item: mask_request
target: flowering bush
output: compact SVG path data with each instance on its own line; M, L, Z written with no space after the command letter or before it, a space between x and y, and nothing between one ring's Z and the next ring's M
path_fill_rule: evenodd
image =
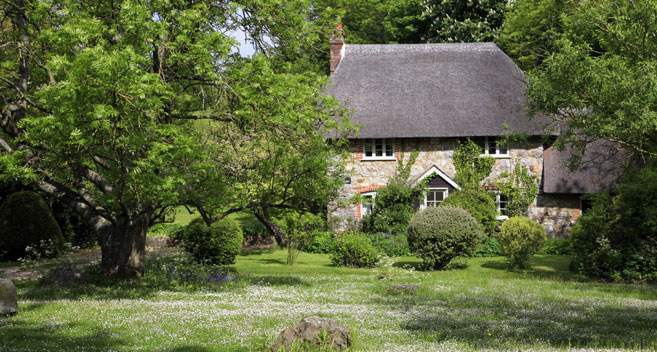
M333 264L337 266L362 267L373 267L377 265L379 260L379 254L377 250L372 244L365 234L352 232L340 232L336 234L335 241L330 257Z
M378 232L367 236L380 253L385 253L388 257L406 256L410 255L410 251L406 235L400 233L394 234L387 232Z

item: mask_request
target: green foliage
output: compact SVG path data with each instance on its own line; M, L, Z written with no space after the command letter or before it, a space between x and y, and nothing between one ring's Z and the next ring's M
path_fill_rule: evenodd
M193 257L196 262L207 264L217 264L222 265L233 264L242 247L243 238L241 229L239 225L235 220L228 218L215 222L209 226L200 218L194 220L174 235L175 239L182 240L183 249Z
M295 212L287 212L285 218L286 227L288 236L287 247L288 251L287 264L292 265L295 263L300 251L307 246L308 240L310 234L319 230L325 228L324 220L321 216L309 213L299 214Z
M450 207L430 207L419 212L414 216L409 225L407 235L411 252L423 259L423 267L428 270L445 269L451 260L458 256L471 254L479 244L484 240L485 236L476 220L465 209Z
M55 256L63 249L64 241L61 230L47 205L41 196L34 192L28 191L23 191L10 194L4 198L0 204L0 258L4 260L14 260L25 256L27 246L31 247L31 255L38 254Z
M379 254L377 250L372 244L365 234L348 231L336 234L335 242L330 255L331 262L336 266L361 267L373 267L377 265L379 261Z
M528 168L524 167L517 161L514 171L510 174L506 173L502 175L502 179L495 184L502 195L507 197L506 215L510 217L519 216L524 216L538 193L538 182L537 184L538 176L528 174Z
M457 0L430 0L422 3L425 7L421 14L421 18L430 23L427 32L422 35L423 42L433 42L437 43L450 42L487 42L492 41L496 38L498 30L502 26L507 5L507 0L481 0L477 1Z
M501 252L509 258L511 267L528 268L530 258L539 251L540 251L547 239L543 226L529 218L518 216L506 220L503 224L498 239L501 245Z
M490 257L499 256L501 251L501 246L499 242L496 238L492 237L488 237L480 244L476 248L474 253L471 257Z
M539 67L545 59L549 57L557 48L556 41L563 35L564 27L561 16L566 10L567 1L561 0L515 0L506 13L506 17L500 30L496 43L504 52L512 58L521 69L527 71Z
M480 187L482 181L490 174L495 163L495 159L491 157L481 157L481 149L476 143L469 139L464 141L460 140L457 147L454 152L453 159L456 172L455 182L463 189L476 189Z
M541 254L567 255L572 255L572 250L569 239L547 239L543 247L539 252Z
M654 161L650 161L645 167L629 176L627 182L618 186L616 195L602 194L594 198L593 207L581 216L571 233L570 238L573 254L572 268L586 275L607 280L620 281L657 281L657 168Z
M497 208L493 199L490 194L483 190L468 189L458 190L451 194L440 205L440 207L456 207L464 209L469 212L480 225L485 234L489 236L494 234L498 225L497 214Z
M411 169L416 160L419 153L417 151L413 151L408 161L405 165L402 157L399 161L395 173L390 179L385 187L377 190L371 215L364 217L362 224L363 231L367 233L385 232L396 233L405 233L409 222L413 214L413 204L423 192L426 182L420 182L415 185L409 180Z
M392 233L387 233L380 232L373 234L368 234L368 237L378 252L386 255L390 257L406 256L411 255L406 235L399 233L394 234Z
M561 16L565 29L563 38L556 42L557 49L543 64L540 68L530 73L530 82L528 92L530 111L537 113L544 113L558 121L560 133L555 144L560 147L570 144L577 153L573 161L582 155L588 142L599 138L618 142L624 149L641 154L657 155L657 39L654 35L657 31L657 2L650 1L583 0L571 3L575 6Z
M302 250L309 253L324 254L331 253L334 243L334 238L338 235L334 232L330 231L315 231L310 233L306 244Z

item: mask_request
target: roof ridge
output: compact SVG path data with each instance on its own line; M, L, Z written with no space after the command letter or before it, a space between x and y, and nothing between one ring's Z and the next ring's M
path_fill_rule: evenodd
M414 44L344 44L346 54L365 54L388 53L403 53L426 52L484 52L501 51L494 42L478 42L474 43L436 43Z

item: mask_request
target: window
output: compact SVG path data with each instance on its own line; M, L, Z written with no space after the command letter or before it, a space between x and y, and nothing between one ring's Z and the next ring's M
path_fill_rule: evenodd
M394 160L394 143L393 139L387 139L379 138L377 139L365 139L363 145L364 150L363 151L364 159L383 159Z
M509 153L508 146L502 142L501 137L479 137L474 140L481 148L481 153L483 156L500 157L508 157Z
M508 197L499 193L500 192L495 192L494 194L495 198L495 202L497 209L498 215L498 219L508 219L507 207L508 201Z
M372 213L373 206L374 204L374 200L376 196L376 192L366 192L368 193L363 193L362 196L364 199L362 203L361 201L361 217L365 217L364 216Z
M428 188L425 197L423 205L422 203L422 208L432 207L436 207L440 205L445 199L448 195L448 188Z

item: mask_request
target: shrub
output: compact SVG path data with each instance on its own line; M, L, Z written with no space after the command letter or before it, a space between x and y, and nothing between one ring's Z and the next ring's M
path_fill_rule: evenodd
M368 237L377 250L381 253L385 253L389 257L405 256L410 255L410 251L407 238L404 234L399 233L395 234L379 232L374 234L369 234Z
M538 252L542 247L547 238L545 231L542 225L528 218L517 216L509 219L503 223L498 239L501 245L502 253L509 258L512 267L526 268L532 256Z
M313 231L309 236L306 244L302 250L309 253L324 254L330 253L332 249L335 242L334 240L335 232L327 231Z
M441 204L441 206L456 207L464 209L469 212L482 227L482 230L489 236L493 235L497 226L497 208L493 199L490 194L482 190L474 190L459 190L450 195Z
M60 228L43 198L35 192L27 191L22 191L7 195L0 204L0 257L4 260L14 260L24 256L27 246L31 248L32 255L39 253L41 257L54 256L60 253L64 245L64 239Z
M499 242L496 238L490 237L485 239L482 243L477 246L473 255L473 257L489 257L500 256L501 246Z
M205 222L200 218L194 220L180 231L175 234L174 238L178 240L182 240L183 247L197 262L207 264L218 264L222 265L233 264L242 247L243 238L241 229L238 223L234 219L225 218L212 224L211 226L207 226Z
M615 281L657 281L657 162L649 161L642 169L629 175L626 182L617 186L617 195L602 194L593 198L593 206L579 218L571 233L570 238L573 254L572 268L578 272L596 278Z
M379 256L377 251L368 238L363 233L345 232L337 235L330 257L333 264L337 266L360 267L373 267L378 264Z
M543 254L564 255L568 255L572 254L572 250L568 239L548 239L539 253Z
M436 208L427 208L417 213L410 222L407 234L410 250L423 260L423 267L428 270L437 269L444 269L454 257L471 254L479 243L484 239L484 235L479 224L465 209L441 206Z

